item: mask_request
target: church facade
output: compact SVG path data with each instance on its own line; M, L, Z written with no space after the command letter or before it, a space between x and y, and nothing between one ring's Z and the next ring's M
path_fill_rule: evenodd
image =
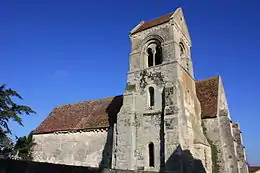
M130 32L131 48L126 88L122 96L110 97L98 100L75 103L56 107L34 132L33 136L36 144L33 149L34 161L115 169L120 170L134 170L162 172L191 172L195 170L209 173L213 172L226 173L247 173L248 171L242 137L239 124L232 122L221 77L219 76L197 81L194 77L191 55L191 40L182 9L178 7L177 11L147 22L141 22Z

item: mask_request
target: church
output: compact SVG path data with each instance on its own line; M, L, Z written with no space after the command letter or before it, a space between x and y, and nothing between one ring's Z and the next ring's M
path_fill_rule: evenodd
M36 145L32 148L33 161L72 165L103 168L112 170L131 171L170 172L244 173L248 173L245 150L242 140L242 134L238 123L232 121L228 106L222 79L218 76L200 80L195 80L191 54L191 40L182 9L178 8L173 12L150 21L142 21L130 31L130 36L131 45L129 59L129 67L127 75L126 87L122 95L94 100L68 104L56 107L49 115L33 132L33 138Z

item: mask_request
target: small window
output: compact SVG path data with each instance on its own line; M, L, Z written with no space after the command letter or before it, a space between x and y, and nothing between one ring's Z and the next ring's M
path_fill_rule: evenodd
M188 72L189 70L189 64L190 63L186 62L186 68Z
M149 48L147 49L148 59L148 67L154 66L153 65L153 53L151 48Z
M185 53L185 48L182 42L179 43L180 49L180 56L183 56Z
M154 106L154 88L153 87L149 87L149 93L150 103L150 107Z
M156 47L155 60L155 65L158 65L162 63L162 53L161 46L157 45Z
M151 142L148 147L149 147L149 165L150 167L154 167L155 163L154 165L154 144Z

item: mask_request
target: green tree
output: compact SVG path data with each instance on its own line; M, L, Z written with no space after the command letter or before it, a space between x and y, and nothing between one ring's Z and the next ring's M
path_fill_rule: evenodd
M13 148L13 144L10 138L9 138L12 133L11 129L9 128L8 123L11 120L16 122L23 127L21 115L28 115L33 114L36 112L34 110L27 106L18 104L13 101L13 99L23 99L17 92L12 89L8 88L6 88L6 85L0 85L0 157L5 157L10 156L10 154Z
M31 154L31 149L34 144L35 144L32 137L32 131L28 136L28 137L26 136L18 138L18 140L17 140L13 150L14 152L20 159L25 160L30 160L32 159Z

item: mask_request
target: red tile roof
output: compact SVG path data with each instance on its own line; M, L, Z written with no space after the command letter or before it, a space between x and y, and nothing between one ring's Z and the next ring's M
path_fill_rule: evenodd
M115 123L117 115L122 105L123 100L123 96L117 96L115 97L110 97L98 100L81 102L73 104L69 104L57 107L53 110L50 114L39 126L34 132L34 134L49 133L59 131L67 131L74 130L91 129L104 128L109 127L109 123ZM219 77L215 77L199 81L196 81L196 90L198 98L201 104L202 114L202 118L208 118L215 117L217 113L218 84Z
M255 172L260 170L260 166L250 166L248 167L249 169L249 173L255 173Z
M204 118L213 118L217 116L218 97L218 91L219 77L217 76L215 77L214 77L198 81L196 81L196 90L197 96L201 104L201 117Z
M34 134L47 133L58 131L65 131L74 130L89 129L104 128L109 126L109 123L115 123L117 115L122 105L122 96L118 96L114 97L110 97L98 100L82 102L60 106L55 108L51 113L39 126L34 132Z
M171 16L174 12L167 14L158 18L145 22L141 23L141 26L138 27L137 30L136 30L131 34L134 34L141 31L148 29L155 26L163 24L171 20L170 19Z

